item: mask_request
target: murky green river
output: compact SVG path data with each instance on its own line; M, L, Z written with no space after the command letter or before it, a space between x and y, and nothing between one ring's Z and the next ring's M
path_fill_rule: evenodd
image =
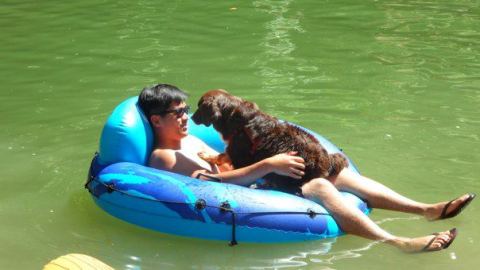
M90 1L23 1L3 0L0 6L0 128L0 269L39 269L51 259L69 253L83 253L96 257L118 269L403 269L476 269L480 263L479 202L475 201L458 218L431 223L411 215L375 210L370 217L390 231L398 235L417 236L454 227L459 227L459 237L449 249L441 252L417 255L404 254L391 247L350 236L314 242L274 245L241 244L232 248L223 243L175 237L143 229L113 218L97 207L83 186L91 157L97 149L99 136L106 117L119 102L138 93L145 86L160 82L175 84L189 92L192 106L207 89L222 88L257 103L267 112L317 131L336 143L355 161L362 172L413 198L427 202L451 199L466 192L480 192L480 1L438 1L261 1Z

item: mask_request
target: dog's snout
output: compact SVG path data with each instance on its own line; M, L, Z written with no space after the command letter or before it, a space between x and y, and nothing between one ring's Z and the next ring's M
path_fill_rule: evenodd
M191 118L194 122L194 123L198 125L202 124L206 126L210 126L211 123L207 121L206 120L202 115L201 111L198 108L193 115L192 114Z
M200 120L199 117L200 119L199 115L198 110L191 116L191 118L197 125L200 124Z

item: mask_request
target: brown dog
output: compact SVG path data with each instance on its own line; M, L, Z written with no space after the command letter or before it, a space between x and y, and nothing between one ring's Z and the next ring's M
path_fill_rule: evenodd
M212 125L220 133L227 144L226 152L235 168L241 168L277 154L294 151L305 160L305 175L299 180L271 173L265 177L268 187L294 193L301 192L300 186L312 179L320 177L325 178L336 176L344 168L348 166L348 162L343 155L337 153L329 155L314 136L295 126L277 119L260 111L256 104L232 95L221 89L208 91L199 99L197 111L193 114L192 119L196 124Z

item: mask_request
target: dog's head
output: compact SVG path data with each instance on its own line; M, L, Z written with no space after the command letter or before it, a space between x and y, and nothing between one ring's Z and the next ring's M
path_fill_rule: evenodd
M228 138L237 130L246 124L251 116L258 110L257 105L230 94L226 91L222 89L218 89L214 90L211 90L205 93L200 99L198 103L198 108L191 118L197 124L203 124L207 126L213 125L215 129L221 133L224 138Z
M209 126L213 123L218 121L222 116L222 112L228 109L226 106L230 106L231 103L233 107L234 100L230 94L226 91L222 89L217 89L208 91L202 96L198 102L198 108L192 116L192 120L197 124L201 124Z

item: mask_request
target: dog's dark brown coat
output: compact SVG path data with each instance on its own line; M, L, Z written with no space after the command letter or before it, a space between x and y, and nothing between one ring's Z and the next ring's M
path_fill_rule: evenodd
M257 105L230 94L224 90L219 89L209 91L202 96L198 103L198 108L192 117L193 121L198 124L211 125L221 134L228 144L226 151L230 158L234 168L241 168L277 154L295 151L305 160L305 174L301 180L275 174L270 174L265 177L270 187L290 192L298 192L303 184L314 178L320 177L324 178L336 176L348 163L344 156L340 154L328 154L315 137L300 128L279 120L259 110Z

